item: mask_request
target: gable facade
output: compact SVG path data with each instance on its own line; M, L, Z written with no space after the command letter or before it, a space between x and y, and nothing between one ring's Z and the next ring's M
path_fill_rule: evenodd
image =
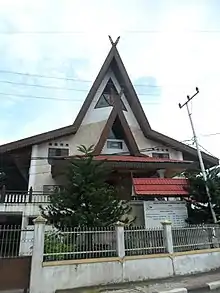
M112 154L121 155L141 156L143 155L176 160L182 160L188 158L191 160L197 160L197 155L196 150L157 132L152 130L138 99L137 95L132 85L115 44L113 44L111 49L73 125L69 126L15 142L0 146L0 154L9 154L18 150L26 148L32 148L30 163L28 188L32 187L35 190L42 191L45 185L60 184L61 178L53 178L51 172L51 167L48 157L49 152L62 156L71 156L78 155L77 146L82 145L89 146L94 145L95 155L108 155ZM217 159L207 154L203 153L203 157L206 163L210 165L214 165L218 163Z

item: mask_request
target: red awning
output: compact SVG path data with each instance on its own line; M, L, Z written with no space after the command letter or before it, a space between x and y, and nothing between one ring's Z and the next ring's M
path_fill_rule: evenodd
M134 190L137 195L152 195L173 196L184 196L188 195L188 193L185 189L187 186L187 180L185 179L177 179L157 178L133 178L133 180Z

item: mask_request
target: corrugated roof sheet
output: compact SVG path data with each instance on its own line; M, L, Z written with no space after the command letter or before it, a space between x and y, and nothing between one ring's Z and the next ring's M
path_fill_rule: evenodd
M184 195L184 196L188 195L188 193L185 189L187 186L187 180L185 179L177 179L157 178L133 178L133 180L134 190L137 195L154 195L173 196L177 196Z
M95 157L98 160L105 160L115 162L138 162L142 163L147 162L151 163L152 162L161 162L186 163L191 163L191 161L178 160L161 158L157 158L146 156L142 156L138 157L138 156L118 155L100 155Z

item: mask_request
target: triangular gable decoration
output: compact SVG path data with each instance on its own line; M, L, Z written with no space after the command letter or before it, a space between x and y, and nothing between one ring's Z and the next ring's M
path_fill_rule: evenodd
M110 78L97 103L95 107L96 108L102 108L106 107L113 106L112 95L112 91L117 94L119 94L118 93L117 89L116 89L114 84ZM123 102L120 97L120 101L121 107L123 111L127 111L127 110Z
M112 139L123 139L131 155L136 156L140 155L139 149L128 124L121 108L117 109L118 108L114 105L111 113L103 130L99 140L96 146L95 145L94 154L96 155L100 155L104 146L104 145L109 138Z

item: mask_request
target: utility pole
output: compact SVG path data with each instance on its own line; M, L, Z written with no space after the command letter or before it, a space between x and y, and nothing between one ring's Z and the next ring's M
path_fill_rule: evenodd
M201 170L205 184L205 187L208 198L210 209L214 223L217 223L217 220L216 215L211 202L211 197L209 188L207 184L207 176L204 165L203 160L199 146L198 139L196 135L196 134L192 119L192 113L190 113L189 107L188 103L199 93L199 90L196 86L196 93L192 96L187 96L187 101L183 104L181 105L179 102L179 107L180 109L186 106L190 122L193 134L193 136L197 151L199 161Z

